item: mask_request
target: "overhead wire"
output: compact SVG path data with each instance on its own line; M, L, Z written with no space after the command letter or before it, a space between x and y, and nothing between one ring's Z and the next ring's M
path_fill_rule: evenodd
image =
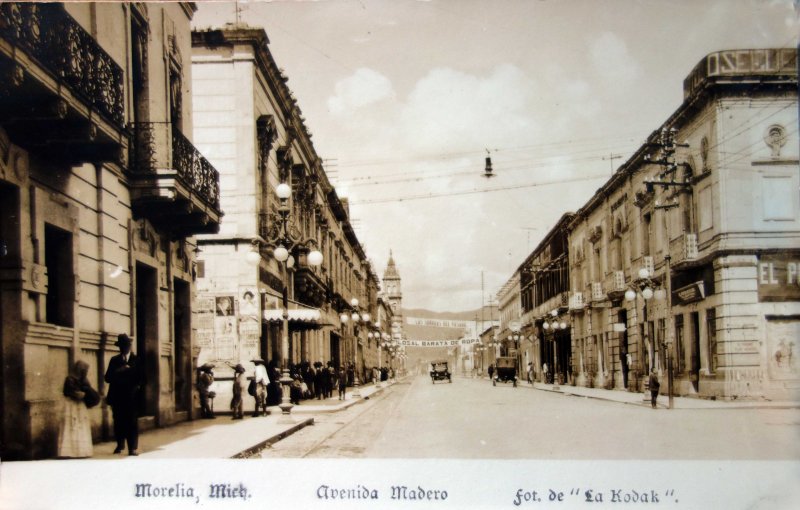
M536 187L599 179L609 177L607 172L600 175L585 176L559 180L555 181L520 184L511 186L483 189L476 189L460 191L455 191L443 193L433 193L425 195L412 195L403 197L399 197L380 199L371 199L350 201L350 205L361 205L376 204L394 202L403 202L436 198L459 196L474 194L487 193Z

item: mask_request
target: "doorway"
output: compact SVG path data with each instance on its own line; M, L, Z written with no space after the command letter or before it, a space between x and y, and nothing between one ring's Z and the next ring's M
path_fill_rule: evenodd
M331 330L329 341L330 355L329 360L333 362L333 366L338 370L340 366L341 357L340 350L340 338L338 334L332 331ZM328 360L322 360L324 364Z
M144 378L144 388L140 393L139 416L153 416L157 415L159 386L158 371L158 297L157 270L142 263L137 263L135 279L136 305L136 352Z
M0 268L15 268L21 266L20 247L20 195L19 188L0 182ZM18 372L12 365L13 356L7 357L6 343L12 341L13 333L6 337L4 331L12 331L19 317L18 299L8 299L4 297L0 302L0 391L0 416L7 417L6 410L11 410L14 406L14 399L6 396L7 389L14 388L17 382L13 374ZM15 436L14 425L10 419L6 417L6 421L0 428L0 444L7 445L9 439ZM4 287L2 293L6 295L8 287ZM10 291L16 296L20 296L19 292ZM21 369L18 374L22 375Z
M191 352L190 348L191 330L190 322L191 318L190 290L188 282L174 278L173 282L174 290L173 332L174 346L174 390L176 411L186 411L190 410L192 377L191 368Z
M690 312L690 325L692 333L691 348L691 372L690 377L694 392L699 391L700 357L700 341L699 320L699 316L698 312Z
M618 322L624 325L625 327L621 332L619 340L619 359L622 377L622 384L624 388L628 388L629 367L628 360L629 347L628 344L627 319L627 309L621 309L618 313Z

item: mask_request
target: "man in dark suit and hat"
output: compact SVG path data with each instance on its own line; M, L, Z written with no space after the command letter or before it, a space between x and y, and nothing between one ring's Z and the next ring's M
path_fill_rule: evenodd
M112 408L115 437L117 444L114 454L121 453L127 441L129 455L137 455L138 441L138 422L137 411L139 390L143 382L142 375L137 357L131 350L132 340L124 333L119 335L115 345L119 347L120 354L113 356L110 360L104 378L109 387L106 400Z

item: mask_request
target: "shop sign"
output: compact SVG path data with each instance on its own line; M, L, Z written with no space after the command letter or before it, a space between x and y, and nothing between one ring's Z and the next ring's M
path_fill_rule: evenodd
M702 300L705 296L704 284L703 281L697 281L681 288L674 290L672 297L673 304L682 305Z
M777 301L800 300L800 260L788 260L787 255L763 255L760 260L757 269L757 280L759 297L759 301Z

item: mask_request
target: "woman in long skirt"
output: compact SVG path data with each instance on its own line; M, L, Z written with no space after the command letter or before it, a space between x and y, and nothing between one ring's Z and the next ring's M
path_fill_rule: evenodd
M91 430L91 424L88 410L84 401L87 390L92 391L87 378L89 366L86 362L78 360L73 366L70 375L66 377L63 388L63 413L58 438L58 456L64 458L80 458L91 457L93 453Z

